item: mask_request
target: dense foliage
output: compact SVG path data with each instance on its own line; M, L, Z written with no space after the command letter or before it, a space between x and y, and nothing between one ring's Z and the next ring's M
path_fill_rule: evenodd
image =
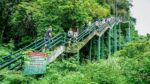
M59 32L66 32L70 28L74 29L88 23L93 21L98 18L101 18L114 15L121 16L125 16L131 18L130 13L130 7L132 6L129 0L0 0L0 42L3 44L0 44L0 56L9 54L12 49L22 47L27 44L40 37L43 37L46 29L51 25L54 31L53 36ZM111 58L107 59L102 59L98 61L92 62L88 61L87 63L79 65L76 60L75 56L72 58L61 59L54 62L47 66L47 73L43 75L33 76L26 76L20 71L9 71L6 69L0 71L0 83L5 84L64 84L148 84L150 81L150 43L149 38L150 40L150 36L148 33L146 37L142 36L138 37L137 30L136 32L133 24L131 27L131 34L133 42L127 44L119 51L115 53ZM121 26L122 36L121 34L122 44L124 44L127 34L127 28L130 26L127 24L122 24ZM96 52L95 50L97 46L93 43L94 49L91 51ZM107 51L105 51L105 55L109 55ZM96 55L93 52L92 55ZM108 50L107 48L103 50Z
M124 46L123 49L114 54L115 55L106 60L102 59L96 62L89 62L86 64L78 65L76 60L75 58L71 58L64 60L56 61L53 63L47 66L47 73L42 76L23 76L21 72L5 71L6 72L1 71L1 72L4 76L4 80L2 80L2 83L7 84L11 83L12 84L21 84L19 83L25 84L29 83L30 84L37 84L35 83L44 84L88 84L86 83L93 84L137 84L135 83L142 84L148 84L150 81L150 51L149 53L150 45L150 41L140 41L138 42L130 43Z
M43 34L50 24L52 26L54 31L54 35L59 32L66 31L67 31L69 27L74 29L94 20L95 19L104 17L117 14L118 15L126 16L129 12L129 1L127 0L77 0L1 0L0 3L0 41L6 43L7 43L12 39L13 39L16 47L20 47L25 45L31 42L37 38L39 37L43 37L44 35ZM114 11L116 7L117 11Z

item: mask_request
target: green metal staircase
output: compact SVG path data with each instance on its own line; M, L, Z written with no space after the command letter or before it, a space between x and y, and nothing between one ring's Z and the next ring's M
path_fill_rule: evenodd
M27 46L15 52L14 52L7 56L2 57L3 61L0 62L0 69L2 69L8 67L8 69L13 70L13 69L17 70L21 68L24 61L23 57L25 54L23 52L29 49L30 49L34 52L42 52L45 47L46 44L49 51L53 51L50 55L49 53L48 59L48 63L51 63L53 61L59 56L63 53L65 52L68 53L78 53L82 47L86 45L95 35L100 37L108 30L112 28L113 28L114 25L119 23L120 22L122 21L118 18L115 18L113 19L108 23L101 24L100 26L96 27L95 22L90 26L85 29L79 33L77 38L73 40L72 41L71 47L66 44L68 43L68 39L66 38L66 34L64 33L57 34L57 35L48 41L48 43L47 44L44 40L44 38L42 38L33 42Z
M71 47L67 47L66 50L67 53L76 53L84 46L96 35L101 37L109 28L111 29L114 25L119 23L120 20L118 19L113 19L109 22L111 23L106 23L102 24L97 28L96 24L95 26L96 23L94 23L83 31L83 32L80 33L77 38L74 42L74 44L73 42Z

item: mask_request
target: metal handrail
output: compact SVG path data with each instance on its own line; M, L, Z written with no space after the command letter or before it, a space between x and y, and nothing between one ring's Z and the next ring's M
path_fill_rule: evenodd
M44 39L43 38L38 40L37 40L28 45L23 48L16 51L4 57L1 58L4 59L16 54L19 52L20 52L26 49L30 48L30 45L32 49L32 45L36 44L40 41Z
M0 69L4 68L10 65L20 59L21 59L24 54L19 53L21 52L23 50L25 49L23 49L18 51L16 52L18 53L14 52L16 53L11 55L15 55L15 58L13 58L9 61L5 62L1 65L0 64ZM62 33L58 34L56 36L49 40L50 42L50 40L54 41L50 44L54 43L56 44L54 44L49 48L51 48L57 44L61 43L62 41L64 44L64 39L61 38L63 38L62 34L63 35ZM46 44L46 42L42 39L43 40L39 43L37 44L40 46L32 47L33 50L36 50L40 47L44 47L42 46ZM58 38L59 36L59 40ZM25 50L26 48L27 48L26 46ZM40 40L41 40L41 39L40 38ZM39 41L39 40L38 39L38 41ZM33 44L33 43L32 42L32 44ZM30 47L29 46L29 48L30 48ZM19 65L19 64L18 63L18 65ZM19 51L20 51L20 52L19 52Z

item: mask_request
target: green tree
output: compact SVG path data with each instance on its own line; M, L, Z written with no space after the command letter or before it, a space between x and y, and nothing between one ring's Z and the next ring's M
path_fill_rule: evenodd
M46 28L50 25L52 25L54 29L54 32L57 33L63 30L63 29L66 30L70 27L76 28L74 27L83 25L83 24L87 21L91 20L96 17L103 17L108 15L109 13L109 9L105 8L101 6L94 0L82 0L78 1L72 0L63 0L59 1L53 0L41 0L37 1L33 1L29 3L27 2L23 2L17 6L17 8L15 12L13 13L11 21L13 26L16 27L22 19L26 17L24 16L27 15L30 13L32 13L32 17L33 17L31 22L35 23L35 27L38 28L34 30L37 31L38 35L39 36L43 36L43 32L44 33ZM24 29L24 27L20 27L23 29ZM24 25L25 25L25 23L21 24ZM31 27L30 28L32 31ZM22 18L20 18L21 16Z
M150 34L147 34L147 39L150 40Z

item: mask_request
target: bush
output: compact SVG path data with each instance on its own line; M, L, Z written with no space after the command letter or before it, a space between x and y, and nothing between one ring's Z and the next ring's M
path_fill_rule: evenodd
M56 61L55 62L48 65L47 68L47 73L42 76L38 77L30 76L31 77L25 76L24 77L22 73L16 73L11 72L3 71L4 79L2 82L3 83L9 84L10 83L15 84L19 83L20 84L34 84L38 83L43 84L148 84L150 81L150 54L149 49L150 47L149 42L141 42L137 43L130 43L126 45L123 49L114 54L114 57L112 57L106 60L104 59L99 60L101 61L96 62L79 65L78 64L75 58L70 58L66 60ZM130 50L134 52L129 52ZM130 55L127 54L131 53L130 54Z
M150 79L150 66L149 68L150 64L150 51L149 53L150 45L150 41L142 41L138 42L135 42L127 44L122 50L114 54L115 57L120 57L122 58L119 63L122 68L124 73L123 73L126 77L128 81L128 83L132 84L135 83L133 84L138 83L148 83L150 82L149 77Z

